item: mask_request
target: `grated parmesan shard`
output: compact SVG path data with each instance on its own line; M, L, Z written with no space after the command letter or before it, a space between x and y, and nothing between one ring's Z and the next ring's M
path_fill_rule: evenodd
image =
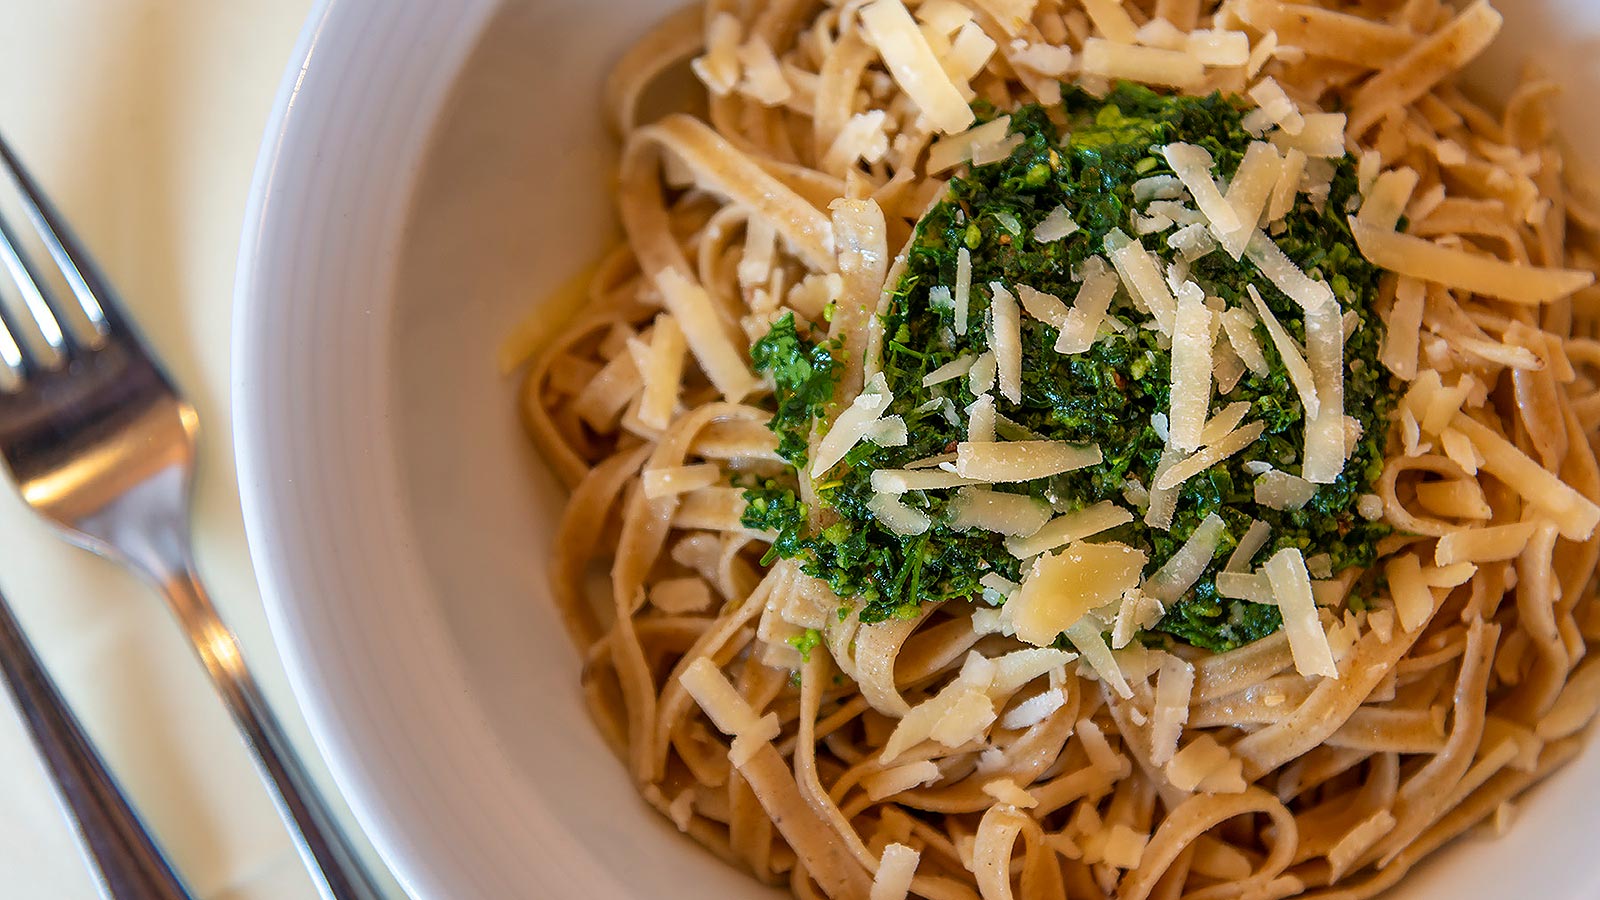
M663 430L669 425L678 407L687 348L685 336L674 317L668 314L657 315L654 331L644 363L639 369L643 382L637 415L641 423L651 428Z
M1050 521L1029 536L1009 539L1005 542L1006 550L1019 559L1026 559L1084 539L1132 521L1132 514L1108 500L1060 516Z
M1050 506L1043 501L1027 495L999 492L980 487L963 487L957 491L948 508L950 527L958 531L977 529L1010 536L1026 536L1034 534L1049 521L1051 514Z
M1069 311L1065 304L1056 296L1036 290L1026 285L1018 285L1017 295L1024 310L1032 317L1059 330L1067 323Z
M1158 674L1154 709L1151 730L1151 762L1158 767L1165 765L1175 756L1184 725L1188 722L1195 676L1194 665L1173 654L1163 654Z
M1205 215L1213 231L1224 233L1231 232L1241 227L1242 223L1231 205L1225 199L1212 177L1212 169L1215 163L1211 154L1200 146L1183 143L1173 143L1162 147L1161 151L1176 175L1188 189L1201 213Z
M1087 352L1097 339L1101 325L1105 321L1119 282L1117 274L1099 257L1091 257L1083 266L1084 280L1062 325L1054 348L1057 353L1070 354Z
M957 446L956 472L961 476L984 482L997 483L1015 483L1043 478L1099 464L1103 459L1099 446L1075 444L1061 441L1038 440L991 443L961 442Z
M1298 150L1308 157L1320 159L1338 159L1346 154L1345 134L1346 116L1342 113L1311 113L1303 116L1304 123L1299 134L1291 134L1285 131L1276 131L1270 135L1269 141L1281 151Z
M1249 146L1224 198L1237 217L1238 227L1226 231L1213 223L1210 229L1223 249L1234 260L1240 259L1256 231L1283 170L1283 161L1277 150L1267 143L1255 142Z
M1105 249L1125 288L1141 307L1153 316L1160 331L1171 336L1176 312L1176 300L1160 271L1155 257L1147 251L1139 241L1130 237L1119 229L1113 229L1105 236Z
M1032 234L1035 241L1042 243L1051 243L1065 238L1077 232L1079 228L1064 205L1056 205L1035 228Z
M953 296L955 324L955 330L958 335L966 335L969 323L972 265L970 251L964 246L957 251L957 276Z
M1147 557L1143 552L1119 543L1073 545L1057 554L1040 556L1025 575L1018 593L1007 602L1004 608L1019 639L1039 647L1048 647L1061 635L1095 609L1116 601L1136 586Z
M1016 298L998 281L990 284L992 295L989 320L990 330L989 341L995 355L998 371L998 384L1001 395L1014 404L1021 404L1021 381L1022 355L1019 308Z
M911 887L920 859L920 851L900 843L891 843L884 848L872 883L868 900L906 900L909 896ZM933 763L924 760L929 766Z
M932 526L932 519L925 513L908 505L897 494L881 493L872 496L867 503L868 508L878 520L896 534L903 536L912 536L926 533Z
M813 478L819 478L841 461L854 446L866 437L875 422L880 419L892 400L883 373L879 373L838 417L818 444L811 473Z
M951 134L966 130L976 119L963 93L941 66L924 36L901 0L874 0L857 12L861 25L879 52L896 83L900 86L938 131Z
M1227 531L1224 521L1214 513L1209 513L1195 529L1187 541L1152 575L1146 580L1141 589L1147 594L1165 604L1173 604L1189 591L1208 567Z
M1257 421L1243 426L1191 456L1182 458L1164 471L1158 465L1155 490L1163 492L1176 489L1190 478L1229 458L1254 442L1265 430L1265 423ZM1153 491L1151 505L1153 511L1156 507L1156 499Z
M1337 679L1339 675L1328 639L1319 618L1309 575L1301 552L1294 548L1285 548L1272 556L1264 568L1281 612L1295 667L1302 675L1327 677Z
M1303 308L1308 311L1336 302L1331 289L1326 283L1310 279L1270 238L1257 230L1252 236L1246 248L1246 254L1257 267L1277 288Z
M1199 448L1210 405L1212 389L1212 374L1213 312L1206 306L1204 292L1191 282L1184 285L1178 299L1172 346L1169 430L1171 445L1181 450L1191 451Z
M1301 350L1272 312L1253 285L1247 285L1247 292L1255 305L1261 321L1266 328L1298 394L1307 417L1314 417L1321 407L1314 374L1305 360Z
M773 712L761 717L709 658L702 656L689 665L680 676L680 683L720 731L736 738L730 756L744 755L753 752L754 747L777 737L780 732L777 716Z
M1319 407L1308 418L1304 433L1305 446L1302 458L1302 475L1307 481L1317 484L1333 484L1343 471L1349 448L1346 441L1343 390L1345 366L1343 354L1344 332L1338 304L1331 303L1307 312L1305 319L1308 365L1313 375Z
M1261 114L1260 122L1266 126L1280 128L1288 135L1299 135L1305 128L1305 119L1296 105L1275 79L1269 76L1262 79L1248 91L1248 95L1257 103ZM1267 129L1262 127L1259 133L1264 133Z
M929 148L926 170L929 175L942 173L974 158L976 148L994 146L1004 141L1009 131L1011 116L1002 116L985 123L978 125L958 134L952 134L936 142Z

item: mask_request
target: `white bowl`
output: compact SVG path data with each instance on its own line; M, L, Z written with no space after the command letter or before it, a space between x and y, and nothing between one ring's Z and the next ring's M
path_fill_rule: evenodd
M307 24L264 143L244 235L237 292L235 397L240 482L252 551L278 644L314 735L358 817L410 893L421 900L751 896L754 883L705 854L646 809L584 715L578 689L579 660L551 609L542 572L562 493L522 439L512 383L496 372L495 353L507 331L614 238L607 176L614 154L596 115L601 75L623 46L677 0L326 0ZM1469 837L1420 871L1394 897L1591 899L1600 895L1600 862L1588 845L1600 819L1600 749L1594 748L1521 806L1514 829L1496 842ZM1600 7L1589 0L1504 1L1509 28L1483 71L1503 74L1535 48L1548 68L1577 78L1567 102L1586 140L1597 133L1584 108L1599 82L1586 49L1600 36Z

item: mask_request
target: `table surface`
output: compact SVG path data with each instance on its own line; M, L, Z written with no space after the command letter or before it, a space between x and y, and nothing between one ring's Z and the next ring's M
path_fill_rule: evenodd
M0 125L98 258L202 415L195 531L200 567L276 710L309 756L312 751L269 634L244 539L232 452L229 383L232 288L244 208L262 131L310 0L0 0ZM208 682L158 597L119 569L59 542L26 510L11 490L0 488L0 583L66 695L197 896L214 900L302 900L316 895ZM15 715L0 701L0 885L7 900L75 900L98 896Z

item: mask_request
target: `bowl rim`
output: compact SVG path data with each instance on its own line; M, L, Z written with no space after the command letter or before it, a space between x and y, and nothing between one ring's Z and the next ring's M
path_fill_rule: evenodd
M230 388L236 473L247 544L270 632L292 692L316 748L361 831L408 897L427 898L455 896L460 885L409 848L416 846L404 819L389 814L384 792L357 740L345 705L317 675L322 666L302 606L294 601L296 575L283 563L284 502L272 495L273 463L267 433L268 388L278 360L268 343L258 339L253 326L282 304L271 288L274 268L265 251L271 235L291 227L276 198L311 176L288 157L318 125L307 121L305 86L339 58L335 48L362 39L346 24L381 11L395 16L398 8L427 9L428 0L315 0L299 33L271 105L253 171L242 226L233 291ZM433 62L438 104L495 6L494 0L467 0L453 5L455 35Z

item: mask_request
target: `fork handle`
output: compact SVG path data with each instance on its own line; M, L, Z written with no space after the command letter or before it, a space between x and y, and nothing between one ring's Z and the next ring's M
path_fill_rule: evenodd
M56 789L61 808L78 834L81 846L106 900L192 900L190 894L140 820L34 652L4 598L0 596L0 672Z
M357 853L300 760L243 661L236 639L220 618L191 563L179 575L166 579L162 586L199 657L228 708L279 813L288 826L303 860L324 900L383 900L383 895L373 883Z

